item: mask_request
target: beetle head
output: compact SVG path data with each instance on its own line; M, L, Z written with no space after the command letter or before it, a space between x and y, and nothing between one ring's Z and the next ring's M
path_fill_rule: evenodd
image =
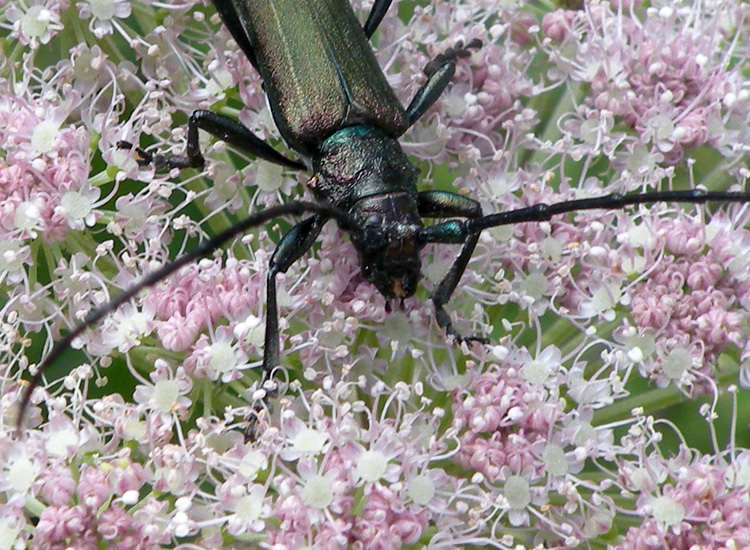
M358 252L361 270L365 278L376 287L387 300L399 299L402 305L404 299L414 294L421 276L421 266L420 253L422 246L419 236L422 225L410 197L405 194L388 193L362 199L353 210L356 228L351 234L352 241Z

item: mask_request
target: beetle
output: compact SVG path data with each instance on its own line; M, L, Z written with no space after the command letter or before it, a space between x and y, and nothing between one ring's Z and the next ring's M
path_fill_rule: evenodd
M431 61L425 68L427 79L406 108L400 104L379 66L368 40L377 29L392 0L376 0L365 24L361 25L347 0L212 0L224 24L262 79L272 115L283 140L300 158L289 159L233 119L205 110L196 110L189 118L185 156L152 155L138 148L139 163L161 169L201 168L205 162L199 146L198 131L205 131L254 156L288 168L312 171L307 184L318 203L293 202L258 212L149 275L101 308L94 310L44 357L20 401L19 425L30 396L45 370L82 332L141 291L194 260L207 255L234 236L280 215L311 213L283 236L271 258L266 281L267 312L262 372L263 384L271 379L280 357L276 278L309 250L325 225L332 218L348 234L358 254L362 274L385 298L389 308L414 294L421 276L420 252L428 243L461 244L458 254L431 296L438 324L454 342L486 341L476 337L464 337L457 332L445 307L463 275L483 229L517 223L546 221L559 214L595 209L615 209L663 201L702 203L707 201L744 202L750 200L747 193L709 192L698 189L623 195L617 194L550 204L539 204L513 211L484 215L478 201L453 192L416 189L419 171L410 161L397 140L431 108L451 81L459 58L480 47L479 40L457 45ZM425 226L425 218L450 219ZM132 144L120 142L119 147L130 148Z

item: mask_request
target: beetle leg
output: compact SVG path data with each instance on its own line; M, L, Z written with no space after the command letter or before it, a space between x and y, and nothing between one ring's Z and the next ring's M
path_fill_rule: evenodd
M267 306L261 386L266 392L261 401L255 403L246 428L246 438L251 441L255 436L255 428L261 411L267 407L267 399L276 394L276 388L267 388L266 383L272 380L274 371L279 364L280 350L278 319L276 276L280 273L285 273L289 267L311 248L329 217L322 215L314 215L300 222L284 235L275 250L269 264L269 270L267 276Z
M547 221L558 215L598 209L608 210L623 209L629 206L651 204L658 202L677 202L700 204L713 201L720 202L748 202L750 194L741 192L707 191L699 188L679 191L660 191L644 193L616 194L565 201L549 204L542 203L514 210L482 216L479 203L451 192L433 191L419 193L419 213L426 217L442 217L463 216L469 220L451 220L424 228L420 232L421 243L464 243L458 256L433 293L432 300L435 305L438 324L451 336L460 341L487 341L483 338L461 337L454 328L444 306L450 298L467 266L482 230L496 227L521 223Z
M330 218L320 215L316 215L307 218L294 226L291 230L282 237L270 261L267 277L267 305L265 338L263 364L262 368L264 381L270 379L272 371L278 366L280 350L279 341L276 277L280 273L285 273L291 265L310 249L320 233L324 224Z
M258 65L253 47L250 42L243 23L238 16L236 4L231 0L213 0L213 3L224 24L230 32L235 41L256 70L258 70Z
M377 28L385 15L391 4L392 0L376 0L374 3L367 20L363 27L364 32L368 38L371 38Z
M429 62L427 64L424 69L425 74L430 77L437 71L444 66L452 63L454 66L458 58L465 58L470 56L472 50L481 48L482 44L481 40L474 38L468 44L464 45L462 41L458 41L452 48L448 48L445 52L439 54Z
M139 148L136 148L141 157L138 164L145 165L153 163L156 170L170 170L174 168L200 168L204 166L205 160L200 150L198 130L201 129L239 149L247 152L257 157L279 165L300 169L306 168L303 163L286 158L272 147L257 137L245 126L231 118L205 110L196 110L191 115L188 124L186 155L151 155ZM121 148L132 148L132 143L121 141L117 145Z
M465 223L453 221L440 224L423 229L421 235L423 242L444 243L462 243L463 245L458 255L432 295L437 324L444 329L449 336L459 342L479 341L486 342L486 338L476 337L462 337L453 326L450 316L444 307L452 295L472 256L479 237L479 232L467 232ZM449 217L461 217L477 219L482 217L481 205L476 201L454 193L442 191L425 191L418 194L419 214L424 217L444 218Z
M454 75L457 58L470 56L470 50L479 48L482 44L480 40L474 39L465 46L460 41L452 48L432 59L425 67L424 72L428 76L428 80L417 92L406 110L410 127L431 107L444 91Z
M481 205L476 201L456 193L445 191L432 190L418 192L418 211L420 216L428 218L445 218L454 217L477 218L482 216Z
M81 322L71 329L67 335L56 343L38 365L23 393L18 408L17 427L19 431L23 422L24 412L29 404L34 389L38 387L46 371L71 345L79 337L90 327L96 324L123 304L138 295L145 289L150 287L174 273L184 266L202 257L208 257L224 243L253 227L257 227L275 218L286 215L299 215L309 212L316 212L309 220L320 219L322 225L327 219L334 218L341 224L351 224L352 220L347 213L327 204L303 202L298 201L270 207L251 214L244 219L207 240L199 244L189 252L182 255L152 272L145 275L137 282L104 304L89 312ZM318 227L316 235L321 231ZM298 258L304 251L297 255Z

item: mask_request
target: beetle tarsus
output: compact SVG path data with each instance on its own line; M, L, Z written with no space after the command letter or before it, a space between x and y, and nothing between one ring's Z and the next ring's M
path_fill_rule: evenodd
M449 47L446 51L438 55L427 63L423 71L429 77L436 73L440 68L449 63L454 63L460 58L467 58L472 54L471 50L475 50L482 47L482 41L476 38L471 40L465 46L462 40L457 41L453 47Z
M272 373L267 374L264 372L260 387L263 388L263 396L255 399L251 407L250 413L246 416L245 441L250 442L257 440L257 435L263 431L258 428L260 424L264 423L273 411L273 407L271 400L279 394L278 383L275 382Z
M119 140L116 145L118 149L134 150L137 155L135 159L139 166L144 167L152 166L158 172L168 171L174 168L184 169L185 168L203 168L205 161L202 155L192 158L182 155L176 155L168 156L160 154L152 154L140 147L136 147L130 142L123 140Z
M470 344L476 342L484 345L488 344L492 341L486 337L474 336L463 336L455 329L448 313L441 305L440 307L436 307L435 315L439 326L445 331L448 338L453 344L459 346L464 343Z
M139 165L144 166L152 165L157 172L190 168L202 169L205 164L205 159L200 149L199 130L203 130L233 146L254 156L285 167L302 170L307 168L303 162L287 158L261 139L254 135L252 131L239 122L225 116L205 110L195 110L188 120L186 155L153 155L139 148L135 149L143 159L138 161ZM133 145L128 142L122 141L117 145L123 144L123 148L132 149Z
M131 142L121 140L116 143L117 149L135 150L137 157L135 159L139 166L144 167L149 165L154 161L154 156L143 149L139 147L135 147Z
M469 344L474 343L478 343L483 345L487 345L491 343L491 339L485 337L475 336L464 337L462 336L458 336L458 340L457 344L465 343Z
M410 127L425 114L425 113L437 100L451 81L455 73L457 59L469 56L471 52L469 50L481 47L482 43L479 39L473 39L465 47L462 41L458 41L455 46L438 55L426 64L424 72L429 79L416 93L406 110Z
M252 442L257 440L258 434L262 432L262 431L259 427L268 416L271 409L271 404L268 402L269 396L265 396L260 402L257 401L252 405L250 413L245 418L245 442Z

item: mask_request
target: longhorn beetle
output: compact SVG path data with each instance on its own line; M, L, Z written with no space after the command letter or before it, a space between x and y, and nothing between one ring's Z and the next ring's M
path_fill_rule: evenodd
M201 168L205 163L199 147L198 130L205 131L250 154L285 167L310 171L313 175L306 183L319 203L295 202L258 212L158 270L92 313L53 348L40 364L21 400L19 422L42 373L82 332L143 290L186 264L207 255L235 235L275 217L288 214L310 214L284 235L271 258L267 278L266 330L262 370L266 382L280 360L276 278L310 249L326 222L333 218L348 235L357 251L363 276L385 297L389 305L414 295L421 273L420 250L429 243L461 244L459 253L431 296L438 325L456 342L484 339L459 335L445 307L466 268L483 229L511 224L546 221L559 214L595 209L614 209L663 201L702 203L708 201L749 202L750 194L693 190L606 196L533 206L484 216L477 201L449 191L417 191L418 170L408 159L397 140L434 104L454 76L457 59L480 47L478 40L455 46L429 63L425 70L427 80L406 108L400 104L377 63L368 40L376 30L392 0L376 0L364 26L357 19L347 0L212 0L227 29L262 78L273 118L285 143L300 157L295 160L282 155L237 121L205 110L196 110L189 119L186 156L152 155L138 148L141 163L159 168ZM424 218L452 219L424 227Z

